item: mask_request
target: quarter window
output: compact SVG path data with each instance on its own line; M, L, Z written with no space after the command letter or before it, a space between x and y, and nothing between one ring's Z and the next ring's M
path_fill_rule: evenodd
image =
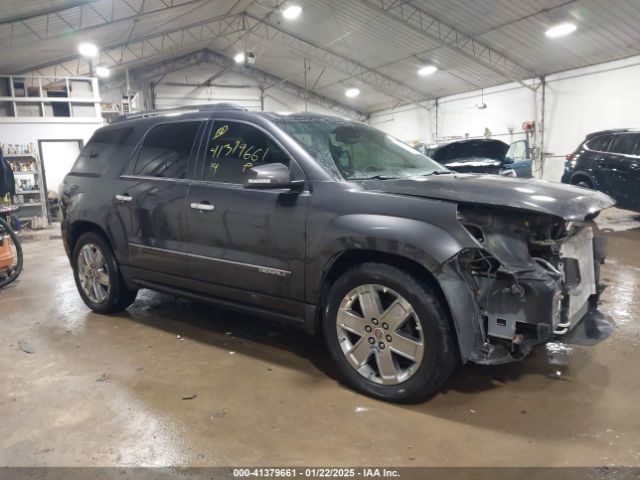
M89 174L98 175L103 173L109 165L110 158L117 150L120 146L124 144L134 130L133 127L105 127L95 132L90 140L77 159L71 170L72 173Z
M213 126L207 148L203 179L207 181L235 184L243 184L248 171L251 167L272 163L281 163L289 167L289 157L267 135L255 127L247 124L231 122L224 122L216 121Z
M608 152L623 154L633 154L635 146L637 142L640 135L636 134L619 134L614 137Z
M187 168L191 151L193 147L201 121L179 122L157 125L150 130L145 137L138 156L133 175L156 177L182 179L186 178Z
M613 135L600 135L591 140L587 143L587 147L591 150L596 151L607 151L610 142Z

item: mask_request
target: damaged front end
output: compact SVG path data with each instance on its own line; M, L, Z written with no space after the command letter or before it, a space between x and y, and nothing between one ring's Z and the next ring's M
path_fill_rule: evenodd
M470 353L469 360L482 364L497 364L519 360L529 353L533 345L545 342L554 335L573 343L592 344L601 341L611 333L613 326L596 308L600 294L604 287L600 282L600 267L606 255L604 239L593 235L595 225L590 221L568 221L552 215L479 206L460 205L458 209L458 220L475 240L478 248L466 248L450 260L450 265L466 280L475 298L477 319L482 343Z

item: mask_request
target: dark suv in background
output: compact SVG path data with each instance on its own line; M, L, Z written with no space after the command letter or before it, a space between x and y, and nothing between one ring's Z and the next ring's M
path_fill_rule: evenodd
M589 134L576 150L571 154L567 155L562 182L598 190L608 194L616 200L618 207L631 210L640 211L640 131L636 129L617 129L600 131Z
M135 300L138 288L148 288L265 316L302 327L309 333L321 333L344 379L355 388L382 399L413 402L433 394L461 362L496 364L522 359L534 345L553 337L596 343L611 332L611 324L596 308L600 292L599 265L604 259L603 243L591 229L591 217L614 203L607 195L559 184L486 175L457 174L396 139L369 126L340 118L309 114L280 114L250 111L224 104L181 111L146 114L99 129L84 149L62 185L63 239L81 298L94 312L109 313L124 309Z

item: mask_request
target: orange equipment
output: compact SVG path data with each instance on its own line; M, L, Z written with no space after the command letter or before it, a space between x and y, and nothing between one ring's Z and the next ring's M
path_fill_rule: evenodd
M4 272L14 268L14 258L13 251L11 247L11 240L8 235L4 236L0 239L0 272Z

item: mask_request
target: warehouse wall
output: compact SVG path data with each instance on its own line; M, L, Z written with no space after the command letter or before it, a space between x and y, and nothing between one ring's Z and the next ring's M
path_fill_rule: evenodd
M196 87L211 77L220 68L206 63L185 68L168 74L155 89L156 99L156 109L168 108L186 105L226 101L236 103L251 110L261 110L261 95L259 82L253 78L234 72L229 72L214 80L211 87ZM265 90L264 105L264 111L280 111L297 112L305 110L304 97L293 95L276 87ZM123 93L121 88L117 88L100 92L104 102L119 102L120 97ZM308 111L326 114L336 115L336 112L323 106L308 102Z
M24 144L33 143L37 150L38 144L38 140L65 139L70 139L74 140L79 139L85 144L96 129L102 126L102 122L60 123L49 123L22 121L22 119L16 118L10 123L0 123L0 143L17 144Z
M36 152L39 152L38 140L81 140L84 146L96 129L102 126L102 122L99 118L92 121L84 120L80 122L44 122L18 118L12 118L10 123L0 122L0 143L22 145L31 143ZM46 158L45 165L45 170L48 189L56 191L61 178L65 175L75 158L58 158L54 155L54 159Z
M423 102L420 107L416 106L406 106L395 109L372 114L370 120L371 125L384 131L410 144L420 142L431 143L435 135L434 128L435 111L433 102Z
M558 180L563 167L564 155L573 151L587 133L606 128L640 126L640 90L637 86L640 78L640 56L547 76L545 119L545 150L548 154L544 166L544 178ZM475 105L481 103L482 93L478 91L438 99L437 133L439 139L468 136L475 137L483 136L487 127L493 136L508 142L524 137L521 128L522 121L535 119L534 93L519 84L512 83L484 90L483 100L487 105L487 109L479 110ZM408 142L415 141L418 134L421 141L435 142L435 116L422 120L416 107L405 107L401 113L388 110L373 114L370 123Z

